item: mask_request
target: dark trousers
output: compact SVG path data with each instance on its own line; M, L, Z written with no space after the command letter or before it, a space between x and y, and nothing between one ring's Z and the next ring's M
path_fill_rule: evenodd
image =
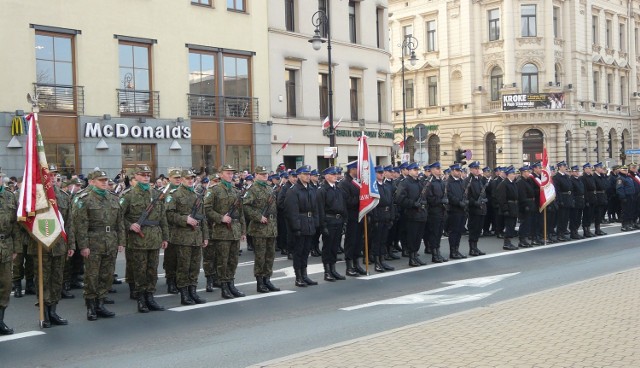
M374 257L383 256L387 254L385 240L387 237L390 226L387 222L372 222L368 224L368 241L370 248L370 254L374 256Z
M519 229L518 234L520 238L526 238L531 236L532 234L531 235L532 222L533 218L530 213L521 213L519 219L520 217L520 225Z
M556 230L557 228L558 218L558 214L557 210L547 210L547 234L557 234Z
M449 214L449 238L448 236L449 244L450 248L458 248L460 244L460 240L463 232L464 232L464 228L466 217L464 212L453 212Z
M516 220L518 220L514 217L503 217L504 221L504 237L507 238L512 238L516 236L515 226L516 224Z
M387 241L387 245L390 249L393 245L399 241L399 234L398 230L399 226L398 221L397 219L394 219L388 233Z
M293 265L294 269L305 269L307 266L308 258L310 253L312 240L313 235L305 235L295 236L294 234Z
M488 207L487 205L487 212L485 216L484 215L483 226L483 233L487 233L492 229L496 230L495 229L494 218L495 220L494 210L493 206L489 205Z
M544 214L536 210L536 212L532 214L532 223L531 236L533 237L537 237L541 238L543 233L543 228Z
M422 238L423 244L424 242L425 249L431 249L429 237L429 224L430 220L428 217L428 219L425 223L425 225Z
M174 244L168 244L167 248L164 251L163 264L163 268L165 271L165 278L170 279L176 279L177 259L177 249L178 245ZM125 249L128 250L129 248Z
M337 256L341 242L342 238L342 229L343 225L342 221L331 224L327 224L328 234L322 234L322 258L323 264L335 264L337 261Z
M505 224L504 221L504 216L498 212L500 211L494 208L494 225L495 225L494 229L496 233L496 234L500 234L504 233Z
M405 220L404 223L406 242L406 248L403 242L403 249L405 249L409 252L418 252L422 238L425 226L425 221L419 221Z
M433 249L439 249L443 232L443 221L444 211L439 213L429 212L428 229L427 231L429 239L429 246Z
M287 250L287 228L286 219L280 210L277 217L277 227L278 233L276 243L277 248L283 250Z
M478 215L470 214L468 218L469 242L478 242L481 234L485 216L483 215Z
M345 256L346 260L355 260L361 257L361 253L363 248L362 235L362 224L358 222L358 217L357 213L349 213L347 220L346 231L344 243Z
M602 222L604 214L605 214L606 210L606 206L601 205L597 205L595 206L594 207L594 211L593 215L594 223L596 228L599 228Z
M626 198L620 201L622 208L622 212L621 216L624 223L624 224L628 224L633 222L634 220L635 211L634 206L634 202L631 197L624 197Z
M557 211L557 230L558 236L562 236L566 232L568 228L569 220L570 209L563 206L560 206Z
M583 209L581 208L571 208L570 211L570 222L569 226L570 232L575 232L579 229L581 222Z
M592 205L588 205L583 209L582 220L582 227L589 228L591 225L593 221L594 211L595 207Z

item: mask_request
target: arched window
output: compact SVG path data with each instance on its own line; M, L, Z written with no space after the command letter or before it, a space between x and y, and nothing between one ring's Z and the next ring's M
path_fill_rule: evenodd
M537 67L533 64L526 64L522 69L522 93L538 93L538 71Z
M596 161L598 162L602 161L603 154L602 153L604 145L604 134L602 128L597 128L596 133Z
M544 143L544 136L541 130L535 129L528 129L523 135L522 143L523 145L523 161L530 163L540 160L542 156Z
M500 99L500 94L499 92L502 87L503 81L503 73L500 67L495 66L491 71L491 101L496 101Z
M430 163L437 162L435 161L440 161L440 139L438 135L434 134L429 137L427 144L428 148L428 156Z
M496 151L497 153L496 147L497 143L495 134L490 132L491 133L486 134L485 139L485 157L486 165L494 169L497 165L497 156Z

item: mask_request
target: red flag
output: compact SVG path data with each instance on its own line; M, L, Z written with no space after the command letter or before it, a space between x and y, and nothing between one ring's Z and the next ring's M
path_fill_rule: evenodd
M359 186L360 194L359 211L358 219L360 222L368 212L372 210L377 206L380 197L376 179L375 171L371 165L372 159L369 149L366 135L363 134L359 139L357 177L360 183L354 182L355 184Z
M547 150L546 148L543 148L542 161L542 169L540 178L534 177L536 183L539 187L540 191L540 206L539 211L542 212L548 205L554 201L556 196L555 189L554 185L552 184L548 159Z
M289 139L284 143L283 144L280 149L279 148L276 152L277 155L281 150L286 149L291 140L291 137L289 137Z
M64 221L58 209L55 191L52 183L44 150L44 145L37 121L37 116L34 112L25 117L29 124L28 129L27 145L23 184L20 195L17 215L18 219L32 236L47 247L51 245L62 235L66 242L67 237L64 227Z

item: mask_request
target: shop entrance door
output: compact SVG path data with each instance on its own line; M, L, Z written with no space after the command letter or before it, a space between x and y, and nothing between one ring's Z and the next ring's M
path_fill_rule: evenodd
M122 144L122 169L127 170L132 169L139 165L146 165L150 167L152 172L152 180L158 175L156 171L156 145L152 144Z

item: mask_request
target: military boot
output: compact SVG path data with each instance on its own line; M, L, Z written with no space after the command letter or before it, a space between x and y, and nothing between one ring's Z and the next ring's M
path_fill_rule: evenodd
M302 279L307 285L311 286L318 285L318 282L316 282L312 280L308 277L307 271L307 267L305 267L301 269Z
M71 299L75 298L75 295L71 294L69 290L70 290L70 287L69 282L64 282L61 292L61 298L64 299Z
M409 260L408 265L411 267L418 267L421 265L414 257L414 253L412 252L410 252L409 255Z
M146 301L144 293L138 293L137 304L138 311L141 313L147 313L150 311Z
M87 320L92 321L96 321L97 319L96 308L96 304L95 299L86 299L85 301L87 308Z
M366 275L367 273L365 269L361 267L359 260L356 258L357 259L353 260L353 266L356 271L359 275Z
M295 275L295 286L300 287L307 287L307 285L302 278L302 274L300 269L294 269Z
M261 276L256 276L257 288L257 292L262 293L267 293L270 291L264 283L264 278Z
M17 280L13 282L14 288L14 297L16 298L20 298L23 296L23 292L22 287L21 280Z
M336 280L334 276L332 275L330 267L330 264L324 264L324 280L330 282L335 282Z
M450 259L463 259L467 258L467 257L460 253L458 249L458 246L450 246Z
M511 238L504 237L503 249L506 250L518 250L518 247L512 244L511 242Z
M104 298L100 298L98 299L97 300L96 309L96 314L100 317L110 318L115 316L116 315L114 312L110 311L105 307L104 302Z
M385 257L385 260L396 260L401 258L401 257L397 255L397 253L393 247L391 246L387 246L387 253Z
M184 305L191 305L195 304L195 302L191 297L187 287L181 287L183 288L179 288L179 291L181 299L181 304Z
M207 276L206 279L206 292L213 292L214 290L213 281L214 283L213 276Z
M595 228L595 235L599 236L606 235L607 233L602 231L599 224Z
M391 271L395 270L395 268L384 262L384 257L380 256L379 259L379 261L382 267L385 271Z
M523 248L530 248L531 246L531 244L526 237L520 237L518 247Z
M232 293L230 292L229 287L229 283L225 282L222 282L221 285L221 296L225 299L233 299L234 297Z
M202 298L197 294L197 290L195 285L192 285L188 286L188 291L191 298L196 304L203 304L207 302L206 300Z
M438 248L433 248L432 251L432 262L435 263L440 263L447 262L448 260L448 259L443 257L440 252L440 249Z
M49 307L49 318L52 324L55 325L68 325L68 320L65 319L59 316L56 311L57 307L57 303L50 306Z
M163 311L165 310L164 306L160 305L155 301L154 296L152 292L146 292L145 295L146 304L149 310L152 311Z
M178 294L179 292L179 291L176 285L176 279L172 277L167 279L167 293L172 294Z
M50 328L51 326L50 316L49 311L50 307L49 306L45 304L43 310L44 308L44 319L45 320L41 321L41 327L44 328Z
M236 297L245 297L246 295L242 292L238 290L235 286L234 280L233 279L228 283L229 285L229 290L235 298Z
M321 252L319 248L319 244L317 244L312 247L310 254L313 257L319 257L321 256Z
M270 290L268 291L275 292L280 291L280 288L276 287L275 285L271 283L269 275L265 277L263 277L263 281L265 286Z
M359 275L355 269L353 265L353 261L349 260L345 260L346 268L346 274L347 276L358 277Z
M382 257L375 256L374 259L374 270L377 272L381 272L379 273L385 272L385 269L382 267L381 260Z
M133 283L128 283L129 289L129 298L132 300L137 300L138 298L135 291L135 284Z
M426 265L426 262L421 259L418 252L414 252L413 255L414 260L421 266Z
M33 279L28 279L26 282L25 293L23 294L28 295L36 295L36 289L35 284Z
M79 279L80 277L79 275L75 274L73 274L70 283L70 288L73 289L83 289L84 287L84 286L83 282Z
M14 330L10 328L4 323L5 307L0 307L0 335L9 335L14 333Z
M330 265L329 263L331 273L333 277L337 280L346 280L346 277L337 272L335 263L331 263Z
M470 241L469 244L469 256L473 256L473 257L481 255L479 249L476 248L475 243L475 242ZM484 254L485 253L481 254L484 255Z
M575 231L571 231L570 235L570 239L573 239L578 240L583 238L578 234L577 230Z
M583 227L583 234L585 238L590 238L596 236L590 231L590 227Z

